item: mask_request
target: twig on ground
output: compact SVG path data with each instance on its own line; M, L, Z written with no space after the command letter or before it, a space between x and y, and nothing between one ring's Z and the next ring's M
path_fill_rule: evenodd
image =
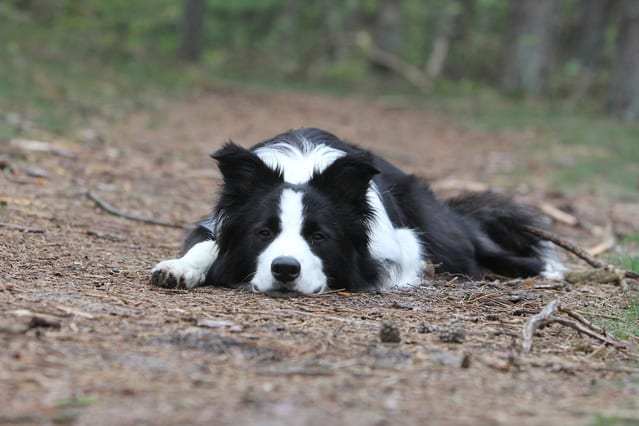
M604 234L603 240L594 246L587 249L587 252L593 256L597 256L600 255L614 247L616 243L616 239L613 230L612 224L610 221L603 230Z
M596 268L607 267L606 263L601 261L588 253L573 243L558 236L550 232L531 226L524 226L524 230L543 239L550 241L560 247L572 253Z
M532 348L532 342L535 331L540 328L551 323L552 321L552 316L556 311L559 305L560 301L556 299L546 305L541 312L530 317L524 326L522 334L523 337L522 348L524 352L529 352Z
M571 226L576 226L578 223L578 219L574 216L570 214L563 211L549 203L545 202L540 204L539 208L541 212L558 222Z
M612 346L622 349L628 348L623 342L619 342L607 336L605 336L589 329L579 323L574 321L561 318L554 318L553 321L560 324L570 327L578 331Z
M531 226L523 226L524 230L545 240L547 240L568 251L585 261L594 268L610 268L614 270L617 269L598 259L573 243L558 236L550 232ZM624 270L619 270L623 275L624 277L628 278L639 279L639 274L632 271Z
M176 228L187 228L183 225L176 223L158 220L142 216L126 213L118 210L105 201L92 191L87 191L87 197L93 201L101 208L113 215L135 221L161 226Z
M522 343L522 350L529 353L532 348L532 342L534 334L539 328L553 323L557 323L574 329L581 333L585 334L606 344L621 349L627 349L627 344L607 335L604 329L594 324L582 315L561 306L559 298L550 302L538 313L529 318L522 331L523 342ZM576 321L556 316L557 313L563 313L575 319Z
M586 317L579 313L560 306L558 310L563 313L564 313L580 322L595 331L599 333L606 334L605 330L597 325L588 320Z
M2 222L0 222L0 227L3 227L12 229L28 233L44 233L45 231L41 229L26 227L18 225Z

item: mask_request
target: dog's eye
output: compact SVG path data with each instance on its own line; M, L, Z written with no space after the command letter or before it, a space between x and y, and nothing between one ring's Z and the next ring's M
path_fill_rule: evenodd
M272 238L273 234L271 230L267 228L262 228L257 231L257 235L262 238L264 239L268 239Z
M325 234L320 232L314 232L310 237L310 241L313 243L319 243L323 242L327 238Z

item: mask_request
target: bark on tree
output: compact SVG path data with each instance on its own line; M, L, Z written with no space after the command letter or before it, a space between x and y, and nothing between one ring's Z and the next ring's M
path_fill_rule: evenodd
M576 24L569 28L570 34L568 42L569 48L567 54L567 59L576 59L581 67L580 73L573 79L571 91L564 101L563 105L565 110L573 110L587 94L595 79L602 60L607 26L615 0L581 0L573 7L576 14Z
M449 50L451 42L451 38L454 32L457 17L459 13L460 4L455 1L449 1L442 13L439 20L437 33L432 48L431 53L425 65L424 70L427 76L432 80L436 80L442 72Z
M549 70L552 60L556 29L556 19L560 2L553 0L520 0L511 3L512 7L508 35L506 42L502 85L505 90L521 92L527 95L537 95L543 91L546 74Z
M374 44L384 51L396 55L400 55L403 36L403 18L402 14L403 0L381 0L379 4L372 30L372 36ZM386 71L385 67L373 63L373 69L376 71Z
M597 70L600 65L608 20L614 1L610 0L582 0L577 5L577 12L580 13L579 20L581 24L577 32L578 36L575 53L581 65L589 71Z
M639 0L623 0L620 6L620 17L616 56L613 64L607 105L608 113L628 121L639 120Z
M183 0L183 18L181 30L181 42L179 52L179 56L183 59L190 61L197 61L201 53L204 26L205 0Z

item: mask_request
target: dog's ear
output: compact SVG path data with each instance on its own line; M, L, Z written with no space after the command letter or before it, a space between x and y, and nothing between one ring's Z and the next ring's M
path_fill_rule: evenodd
M336 160L322 172L314 175L309 182L310 186L338 201L342 201L357 205L366 205L366 199L368 187L371 180L375 175L379 173L378 169L372 165L372 155L366 153L362 155L346 155Z
M242 198L246 196L257 189L263 189L270 186L274 186L283 182L282 173L269 168L256 154L229 141L222 148L210 155L217 161L224 180L224 194Z

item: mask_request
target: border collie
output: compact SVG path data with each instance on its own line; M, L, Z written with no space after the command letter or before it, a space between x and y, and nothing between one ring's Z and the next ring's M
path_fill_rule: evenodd
M223 184L218 202L210 217L200 222L187 238L182 257L158 263L151 271L151 281L155 286L191 288L203 285L215 285L239 288L275 295L313 294L332 289L345 289L351 291L380 291L388 288L419 285L424 262L432 262L437 273L446 273L478 279L488 272L510 277L543 276L547 278L561 278L562 266L555 256L550 244L523 230L524 225L540 226L532 210L491 193L472 194L443 202L437 200L425 182L413 175L406 174L380 157L347 143L320 129L302 128L283 133L248 150L230 142L213 154L223 176Z

